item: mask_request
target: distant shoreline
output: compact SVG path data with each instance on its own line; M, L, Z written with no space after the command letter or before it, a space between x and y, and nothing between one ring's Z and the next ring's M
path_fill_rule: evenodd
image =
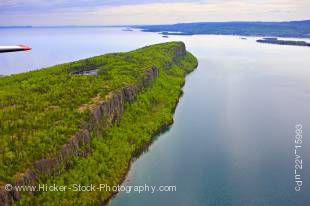
M159 33L163 35L202 35L206 34L213 35L231 35L246 36L269 37L298 38L310 38L310 20L305 20L303 21L275 22L246 22L242 21L240 22L210 22L188 23L183 23L167 25L152 25L136 26L132 26L132 28L140 29L144 32L154 32Z

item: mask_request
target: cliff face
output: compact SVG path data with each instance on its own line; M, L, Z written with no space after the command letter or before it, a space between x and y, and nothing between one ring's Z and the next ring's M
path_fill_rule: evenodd
M36 185L40 179L55 175L61 172L61 168L66 168L72 157L77 156L86 156L90 149L91 131L96 130L97 132L101 132L112 124L117 122L121 118L126 102L132 102L141 90L149 86L159 74L159 69L155 66L146 70L144 77L138 84L125 87L117 91L111 93L102 101L97 104L91 111L89 121L69 140L67 144L63 145L55 157L42 159L35 162L25 173L21 175L15 183L14 186L27 186ZM21 193L15 190L10 191L6 191L5 188L0 188L0 206L8 206L15 200L19 200L21 197ZM28 193L32 195L32 192Z

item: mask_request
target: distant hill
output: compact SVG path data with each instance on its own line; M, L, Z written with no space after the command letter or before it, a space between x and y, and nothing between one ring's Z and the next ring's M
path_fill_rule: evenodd
M310 20L305 20L303 21L275 22L210 22L188 23L181 23L170 25L151 25L133 26L133 28L137 28L141 29L146 32L160 32L165 35L183 35L206 34L235 35L250 36L264 36L287 37L293 37L310 38Z

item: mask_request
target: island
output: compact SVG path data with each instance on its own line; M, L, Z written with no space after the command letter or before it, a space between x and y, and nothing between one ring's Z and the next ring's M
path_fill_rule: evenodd
M193 33L179 32L160 32L161 35L168 35L166 36L171 35L193 35ZM144 30L142 31L146 31L148 30Z
M121 31L133 31L133 29L127 28L126 28Z
M85 192L66 192L40 191L34 192L6 191L4 185L9 184L16 186L36 186L40 184L60 186L78 184L88 185L93 184L105 184L112 187L121 183L129 170L132 160L148 147L152 142L154 136L162 132L173 123L173 114L182 92L186 74L194 70L198 63L196 58L186 50L184 42L169 42L144 47L130 52L107 54L24 73L2 77L0 83L0 143L1 147L0 158L0 203L4 205L43 205L51 202L57 205L94 205L105 204L115 192L108 190Z
M300 41L286 40L280 40L277 38L265 38L256 40L257 42L262 43L276 44L283 45L300 46L310 46L310 43L308 43L304 41Z

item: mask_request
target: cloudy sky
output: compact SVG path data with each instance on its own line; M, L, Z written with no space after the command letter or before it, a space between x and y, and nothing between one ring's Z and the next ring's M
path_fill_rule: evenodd
M310 19L310 0L191 0L95 0L0 0L0 26L17 25L39 25L43 26L58 25L115 25L138 24L164 24L181 22L222 21L276 21L297 20Z

